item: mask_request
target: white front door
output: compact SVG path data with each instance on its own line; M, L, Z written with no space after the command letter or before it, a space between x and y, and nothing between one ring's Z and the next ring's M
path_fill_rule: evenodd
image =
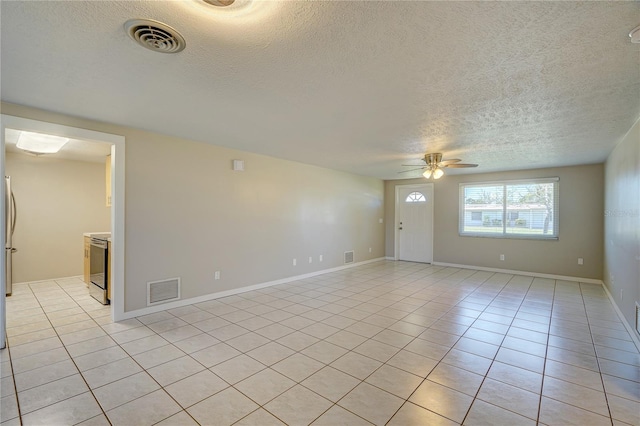
M396 187L396 227L398 258L400 260L429 263L433 262L433 184L425 184L423 185L405 185Z

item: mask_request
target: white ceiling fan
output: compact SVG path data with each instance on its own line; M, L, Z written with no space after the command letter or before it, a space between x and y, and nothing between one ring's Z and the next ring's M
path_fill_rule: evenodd
M443 160L443 155L440 153L428 153L421 159L426 165L412 169L400 172L398 173L405 173L417 170L425 170L423 176L428 179L431 177L434 179L438 179L444 175L444 168L464 168L477 167L479 164L461 163L462 159L447 159ZM402 164L405 166L415 167L417 165L410 165Z

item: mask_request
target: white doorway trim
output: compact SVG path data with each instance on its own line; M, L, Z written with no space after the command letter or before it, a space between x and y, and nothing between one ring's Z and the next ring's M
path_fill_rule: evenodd
M431 194L434 194L434 183L427 183L423 184L395 185L395 202L394 225L394 260L399 260L399 220L400 198L399 194L402 189L414 189L418 191L429 188ZM429 204L431 211L431 215L432 219L431 224L431 233L432 237L431 242L431 259L426 263L433 263L434 252L433 249L434 224L435 220L433 220L434 204L435 197L434 196Z
M2 114L0 118L0 150L2 154L0 162L0 172L4 177L5 167L5 129L7 128L53 134L70 138L102 142L111 144L112 162L112 186L111 227L113 252L111 269L112 285L111 315L114 322L124 318L124 286L125 218L124 214L125 188L125 152L124 148L125 136L111 134L18 117ZM6 310L5 251L2 251L0 266L0 326L0 347L4 347L5 343ZM0 213L4 219L4 199L5 185L0 185ZM0 229L0 240L5 241L5 234L4 225Z

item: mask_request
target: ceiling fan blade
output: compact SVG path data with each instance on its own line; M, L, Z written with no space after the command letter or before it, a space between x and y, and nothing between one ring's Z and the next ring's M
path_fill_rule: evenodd
M441 167L454 168L464 168L477 167L478 165L479 164L460 163L456 164L452 164L444 165Z
M427 153L422 160L426 164L421 167L415 164L402 164L402 166L411 167L416 167L412 169L399 172L400 173L404 173L413 172L417 170L426 170L430 171L429 175L433 174L437 174L436 179L442 176L444 168L469 168L478 167L478 164L466 163L461 163L462 160L457 158L443 159L443 155L440 153Z
M445 166L449 164L456 163L457 163L463 160L460 159L446 159L448 160L443 160L439 163L441 166Z
M417 168L408 170L405 170L397 173L406 173L411 172L417 170L422 170L426 168L427 167L421 167Z

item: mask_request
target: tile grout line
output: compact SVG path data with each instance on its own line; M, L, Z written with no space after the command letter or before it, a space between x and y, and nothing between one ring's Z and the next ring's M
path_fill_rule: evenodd
M110 425L112 424L108 417L107 418L106 413L98 401L93 391L87 382L84 376L75 361L75 360L69 352L66 345L62 339L56 328L51 321L48 314L45 312L47 319L51 325L58 338L62 344L66 353L78 372L83 381L86 385L93 398ZM96 322L94 317L93 317L85 310L83 306L77 303L74 297L67 292L62 286L60 286L56 280L53 280L60 289L66 293L74 302L79 307L86 313L97 326L101 329L100 325ZM67 400L76 396L67 398L63 400L55 402L58 403ZM40 305L40 301L38 298L38 302ZM41 306L44 312L44 307ZM34 292L34 296L37 297ZM41 409L46 407L42 407ZM90 417L92 418L96 416Z
M357 385L344 395L338 401L334 402L330 400L329 400L323 396L318 394L312 389L310 389L301 382L296 382L296 384L301 386L317 395L322 398L327 400L332 403L331 404L330 406L317 417L312 421L312 422L316 420L320 417L325 413L335 406L337 406L345 410L358 417L362 418L362 417L356 413L355 413L348 409L337 404L341 400L352 391L362 383L366 383L392 395L396 396L395 395L389 392L374 385L368 383L364 381L369 377L385 365L388 365L384 362L364 379L360 379L348 373L338 369L338 371L339 371L352 377L355 379L361 381ZM270 399L267 403L274 400L294 387L295 387L295 385ZM316 344L322 341L327 342L325 343L334 344L326 341L327 338L333 336L331 335L335 334L339 332L336 332L322 339L319 339L319 342L314 343L315 345ZM344 348L342 349L347 349L347 352L336 359L340 359L341 358L349 353L350 353L354 351L352 350L356 348L350 349ZM264 407L264 405L258 404L262 408L280 420L276 415ZM359 355L364 356L378 362L381 362L379 361L366 355L358 353L359 352L353 352ZM306 334L312 337L316 338L316 336L313 336L308 334L303 331L299 330L298 330L288 334L292 334L295 332L302 332L300 333ZM403 346L400 350L401 350L413 341L419 337L416 336L409 342ZM352 307L346 309L356 309L357 307L358 306L368 302L361 302L361 303ZM380 311L373 313L372 313L366 317L359 321L363 321L363 320L372 316L378 313ZM336 367L331 367L330 362L329 364L325 364L319 371L327 367L335 368ZM301 350L299 351L295 351L294 354L289 355L289 356L284 358L283 360L288 358L296 354L296 353L300 353L301 354ZM429 302L426 302L419 307L413 310L412 312L413 312L423 306ZM383 328L383 330L377 333L376 334L376 335L385 330L389 330L388 326L387 328ZM348 326L341 329L339 330L343 331L347 331L345 330L350 326ZM372 340L373 337L370 338L366 338L368 339L364 342L362 342L362 344L364 343L369 340ZM259 373L255 373L252 375L242 380L246 380L249 377ZM231 386L235 387L233 388L243 393L233 385ZM412 313L406 313L405 317L411 314ZM311 374L310 376L306 377L305 377L304 381L305 380L309 377L314 374ZM321 309L319 308L312 308L309 310L317 309ZM394 324L400 321L402 320L396 320ZM245 354L249 356L246 351L242 353ZM268 369L272 369L271 366L267 366ZM278 370L273 370L277 373L281 374L283 374L276 371ZM333 314L333 316L336 316L341 314ZM320 323L323 321L316 321L316 323ZM403 334L405 333L398 332L396 333ZM272 342L277 342L276 340L272 340ZM248 395L244 395L250 398L248 399L251 399ZM304 293L307 291L299 293L298 294ZM362 337L366 337L367 336L363 336L359 335ZM409 296L406 296L402 298L405 298ZM307 355L303 354L301 355L306 356ZM365 421L369 421L367 420L363 418ZM393 304L397 303L398 302L394 302ZM285 337L284 335L280 338ZM402 407L403 403L399 409L398 410ZM442 313L441 317L444 315ZM313 299L317 299L315 298L310 298ZM364 281L362 282L366 282L368 281ZM354 294L358 294L360 293L356 293ZM321 297L323 296L319 296L317 297ZM390 331L394 331L396 330L392 330ZM267 344L269 343L265 343L265 345ZM259 362L261 361L255 360ZM398 350L396 353L399 352ZM385 293L386 294L390 292ZM367 291L369 290L364 290ZM380 307L383 308L385 307ZM349 317L344 317L347 318ZM385 342L380 342L383 343Z
M591 341L593 346L597 365L598 365L598 375L600 379L602 385L603 393L609 414L609 418L613 425L613 414L610 407L608 395L607 396L604 380L602 376L602 370L600 366L600 359L593 336L589 319L589 317L582 287L579 282L580 294L583 306L585 310L585 315Z
M297 382L295 382L296 384L290 388L275 396L268 401L264 405L258 404L259 406L268 412L275 417L282 421L282 419L278 418L276 414L271 412L264 406L265 405L270 402L274 400L291 389L297 385L299 385L322 398L330 402L331 404L329 407L312 420L312 422L316 420L324 414L335 406L337 406L364 420L368 422L368 421L357 414L343 407L338 405L339 400L336 402L330 400L322 395L319 394L312 389L309 388L303 384L301 382L307 379L317 372L322 370L323 369L328 367L332 368L336 368L335 367L331 367L330 363L326 365L323 361L315 360L318 362L322 362L320 363L325 364L320 369L306 377L301 381ZM302 354L302 350L303 350L320 342L326 342L326 343L334 345L333 343L327 341L326 339L341 331L347 331L346 330L346 328L350 327L350 325L342 328L331 326L337 328L340 330L324 338L320 339L315 343L304 348L300 350L295 350L294 353L277 362L276 364L295 355L296 354L300 354L304 356L308 356L304 354ZM271 340L270 344L272 342L278 343L277 340L291 334L298 332L302 333L314 338L318 338L317 337L304 332L302 329L298 329L294 331L277 339ZM345 396L354 389L358 386L363 383L365 383L366 378L362 380L352 375L341 370L337 370L352 377L355 379L360 381L361 382L354 386L354 388L350 389ZM353 349L349 349L336 345L337 346L347 350L347 352L336 359L336 360L341 358L349 353L353 352ZM352 307L348 307L343 311L341 312L347 311L345 310L356 309L358 305L359 306L368 302L362 302ZM331 317L324 318L327 319L336 316L341 316L340 313L335 314L327 311L322 311L333 315L329 316ZM324 295L311 298L309 299L314 300L321 300L318 298L325 296L330 293L325 293ZM267 366L266 368L275 371L276 373L283 374L273 369L272 366ZM321 307L313 308L311 306L308 312L315 309L321 310L322 306ZM366 355L355 352L356 354L364 356L376 361L378 361L372 358L371 358ZM318 320L315 322L316 324L321 323L327 325L329 325L322 322L325 320ZM371 313L371 314L361 320L362 321L365 319L370 317L376 314L377 313ZM249 351L241 353L250 357L252 356L247 354ZM246 380L248 378L253 376L259 373L255 373L252 375L242 380ZM287 319L279 321L274 323L280 324L280 322L284 321L288 320ZM231 386L235 387L233 388L243 393L233 385ZM367 339L364 343L367 341L373 339L371 338L367 338ZM382 367L382 366L387 364L383 363L378 369ZM384 328L381 332L385 330L388 330L388 328ZM257 347L261 347L269 343L264 343L266 344ZM330 304L332 302L326 302L326 304ZM374 373L377 369L376 370L375 369L370 375ZM285 375L284 376L286 377L290 379L292 379L291 378ZM252 398L247 395L244 396L246 396L250 399ZM298 294L306 293L306 290L305 292L299 293ZM250 351L254 349L257 349L253 347ZM360 294L361 292L359 293L354 293L356 294ZM246 416L244 417L246 417L251 414L251 413ZM364 337L366 336L363 336L359 335L359 336ZM315 359L311 357L310 357L308 358ZM349 318L347 317L342 316L344 317L345 318ZM255 360L259 362L261 361L257 360ZM378 334L380 333L376 333L376 335ZM254 359L256 358L251 357ZM406 314L409 315L411 314ZM353 333L356 334L358 333ZM293 348L288 348L291 349ZM389 391L384 391L387 392ZM238 420L239 421L242 419Z
M343 409L359 417L364 419L365 421L369 421L368 420L353 412L347 408L346 408L337 404L348 395L357 387L364 383L365 383L389 394L397 397L398 396L394 394L373 384L366 382L366 379L370 377L383 367L383 366L388 365L387 363L391 358L388 359L388 360L384 362L367 376L363 379L359 379L358 377L352 376L352 375L341 370L337 371L341 371L346 374L351 376L360 381L356 386L350 390L333 404L333 406L338 406ZM356 348L361 345L372 339L377 335L383 331L390 330L396 332L400 334L404 334L408 336L413 337L413 339L407 343L397 351L394 355L396 354L405 348L414 341L420 337L416 336L412 336L401 332L394 331L396 330L392 330L388 327L384 327L383 330L377 333L373 336L369 338L356 347ZM385 423L386 424L391 420L408 401L411 396L415 391L415 388L414 391L406 398L399 398L404 400L402 403L398 408ZM413 313L417 310L423 307L433 300L433 299L430 300L422 304L418 307L417 307L409 313L407 313L402 319L398 319L391 325L394 325L401 321L405 318ZM455 307L455 305L445 312L441 314L435 322L436 322L441 319L444 315ZM380 311L377 311L359 321L364 321L364 319L368 318L374 315L379 314ZM370 357L364 354L361 354L357 352L355 352L356 354L361 355L379 362L378 360ZM429 287L436 284L440 281L447 277L443 277L434 283L432 283ZM382 309L387 308L396 304L399 301L397 301L392 304L388 306L382 307ZM427 373L427 375L416 388L417 389L426 379L429 373ZM440 362L439 360L438 363L429 371L433 371L437 366ZM356 309L358 305L355 306L348 309ZM354 348L347 352L347 354L354 351L353 350ZM402 300L407 298L411 296L404 296ZM394 367L403 371L407 371L400 368L396 367ZM456 272L454 271L448 275L452 275ZM347 326L341 330L346 330ZM321 339L322 341L326 341L326 337L325 339ZM411 282L419 281L418 280L418 279L415 280ZM384 294L388 294L392 292L388 292ZM345 354L338 358L339 359L346 354ZM439 414L434 412L434 414L439 415ZM405 284L409 286L410 283ZM447 292L443 292L439 294L442 294ZM364 302L361 304L367 303L369 302ZM457 339L459 340L462 336L461 336ZM329 363L326 365L330 367ZM415 294L417 292L415 292L411 294ZM426 327L427 330L430 327ZM415 353L415 352L410 351L410 352ZM413 374L413 373L408 372L408 373ZM360 336L363 337L367 337L365 336ZM436 272L438 271L434 271L434 273ZM313 420L317 420L317 418ZM319 418L322 414L318 417ZM353 333L356 334L358 333ZM383 343L385 342L380 342ZM393 367L395 366L390 366ZM334 368L336 367L331 367Z
M420 383L411 393L386 423L389 423L398 412L408 403L412 403L409 399L413 396L418 389L428 380L428 376L441 364L443 359L447 356L464 335L464 333L458 337L455 342L440 359L421 381ZM495 276L495 272L486 278L483 282L478 284L474 289L474 291L468 294L440 316L436 322L440 320L449 312L459 305L458 304L472 294L492 277ZM421 407L441 417L454 421L441 414L435 412L425 407ZM478 318L477 316L471 324L473 324ZM467 331L471 326L471 325L467 326ZM453 389L458 393L460 391ZM448 386L442 385L450 389ZM494 296L493 301L496 296ZM479 312L484 312L484 310ZM414 340L418 338L417 336ZM450 365L445 363L444 363L446 365Z
M320 309L321 311L321 307L317 308L314 308L307 305L304 305L310 308L309 309L307 312L312 310L315 309ZM306 293L305 289L300 291L299 291L295 294L301 294ZM323 321L317 320L316 319L316 323L319 323ZM233 304L229 305L235 308L235 307ZM339 330L343 330L347 327L345 327ZM246 309L242 308L238 308L241 309L242 309L246 311ZM248 352L243 352L243 354L246 354ZM373 315L375 314L370 314L369 317ZM361 300L361 304L367 302L362 302ZM339 315L339 313L337 314L333 314L335 315ZM364 318L360 321L362 321L366 318ZM248 332L252 332L250 329ZM322 340L326 340L326 338L324 339L320 339ZM354 350L350 350L351 353ZM275 341L275 340L273 341L277 343L279 343ZM316 296L319 297L323 297L321 296ZM373 300L374 299L369 299L369 300ZM294 330L297 331L301 331L299 330ZM327 317L327 319L329 318L331 317ZM395 322L399 321L401 320L398 320ZM367 339L371 339L373 338L369 338ZM297 351L295 352L299 352L301 351ZM362 292L363 291L359 292L362 293ZM425 304L421 305L424 306L424 305ZM324 293L327 294L329 293ZM405 298L407 297L406 295ZM373 298L375 299L376 297ZM386 305L389 306L391 305ZM389 293L388 291L387 293ZM485 309L487 309L486 307ZM409 315L408 313L407 315ZM281 321L283 321L282 319ZM302 333L304 333L303 331ZM224 342L226 342L225 340ZM366 356L365 354L364 356ZM415 309L414 310L415 312ZM415 338L414 339L415 341Z
M114 339L113 339L117 346L127 354L129 358L139 366L142 370L142 372L146 373L159 387L162 391L172 399L181 410L168 416L164 418L159 420L158 422L154 423L155 424L159 423L183 411L192 419L198 424L200 424L191 415L170 393L166 391L165 387L159 383L155 377L149 373L147 369L142 366L135 358L126 351L126 349L122 348L121 344ZM158 390L155 390L135 398L119 405L111 408L109 411L145 397ZM133 374L105 384L101 387L114 383L120 380L123 380L134 375L139 373L133 373ZM146 327L150 329L154 334L162 338L159 333L154 330L149 328L146 324L142 323L142 327ZM105 411L105 415L106 416L111 425L111 421ZM206 367L194 359L194 361L201 365L206 369ZM178 317L169 312L168 313L176 318ZM170 346L174 344L171 342L167 341ZM140 339L135 339L131 341L139 340L143 339L144 337ZM189 355L190 354L184 354L192 359ZM102 409L102 405L97 401L100 406ZM129 330L124 330L120 332L128 331ZM112 336L108 332L107 335ZM160 366L165 363L161 363ZM116 332L112 334L117 334ZM190 375L186 377L191 377ZM151 336L146 336L149 337ZM169 362L171 361L166 361ZM193 373L196 374L198 373Z
M68 356L71 361L76 369L78 373L87 386L90 392L91 389L82 375L78 367L68 351L65 345L48 315L35 292L32 288L30 284L27 284L29 290L37 302L40 308L45 316L56 336L59 340ZM16 389L16 397L18 404L19 415L21 426L23 423L22 414L20 408L20 400L18 394L15 377L15 373L12 366L12 372L14 380L14 386ZM35 412L42 409L60 402L67 400L76 396L76 395L66 398L44 406L37 409L31 412ZM59 284L54 280L50 281L55 282L56 286L61 290L68 296L69 296L78 307L82 308ZM45 385L62 379L58 379L51 382L45 383L39 386ZM91 392L93 396L95 400L95 395ZM11 354L9 351L10 358L11 360ZM37 386L33 388L37 388Z
M474 404L477 399L478 401L478 396L483 385L486 380L488 375L503 344L508 335L508 332L516 318L517 314L525 301L527 295L533 284L534 280L532 279L528 286L526 291L515 312L516 312L509 325L499 345L498 344L498 349L492 359L488 369L483 378L480 385L473 398L472 402L467 411L461 423L462 425L469 415ZM512 275L509 281L505 284L501 290L492 300L493 302L509 283L514 279L515 275ZM511 412L513 411L496 405L492 403L490 404ZM490 304L482 311L484 313ZM485 401L479 400L487 403L489 403ZM514 413L520 415L520 413Z
M598 369L597 373L600 377L603 384L603 393L607 402L607 408L609 412L609 421L613 424L613 418L611 414L608 402L607 394L602 377L602 372L600 368L599 358L596 351L593 337L589 326L590 343L593 348ZM603 415L594 411L558 399L554 397L546 397L563 404L571 406L583 411L604 417ZM588 323L589 319L581 288L579 285L581 302L585 313L585 318ZM556 361L552 359L552 361L573 366L571 367L586 369L590 371L594 371L584 367L562 361ZM556 380L565 381L573 385L593 390L589 387L560 378L556 378ZM544 373L546 370L546 363L549 344L545 353L545 366L543 370L543 387L544 385ZM552 307L556 305L555 298L555 289L558 284L554 285L554 301ZM548 335L550 339L552 335L564 338L564 337L558 335L552 334L550 330ZM576 352L570 349L559 348L559 349L574 352ZM541 401L544 396L541 389L540 397ZM550 324L549 329L550 329L553 321L553 309L552 312L552 321ZM571 340L575 339L565 338Z
M68 350L67 346L62 339L55 325L51 322L51 318L47 312L33 289L32 289L30 284L27 285L29 289L49 323L56 336L62 344L62 346L69 357L69 359L73 364L76 369L78 374L86 385L89 391L109 423L111 423L103 408L96 398L92 388L90 387L81 371L76 363L74 358ZM59 290L63 291L74 303L78 308L82 309L83 313L87 315L96 325L96 326L102 330L102 327L90 313L90 311L85 310L83 306L77 302L73 295L68 292L65 288L58 283L59 279L55 279L53 280L47 280L36 282L37 283L50 281L55 283ZM50 406L70 399L79 395L75 395L44 406L32 411L35 412ZM82 331L85 329L81 329L65 334L69 334ZM62 379L58 379L47 383L51 383ZM20 420L22 425L22 417L21 415ZM72 375L67 377L74 376ZM96 417L94 416L90 418Z
M553 317L554 307L556 303L556 291L557 281L553 279L553 289L551 307L549 314L549 324L547 328L547 342L545 348L545 353L542 374L541 372L542 378L540 388L538 410L536 421L538 425L542 424L540 420L540 416L542 411L543 394L547 359L548 352L549 348L549 344L551 333L551 328L553 321Z
M10 366L13 383L13 387L15 394L18 418L20 425L23 425L22 418L21 410L20 401L18 397L18 392L15 377L15 371L13 365L13 359L11 355L11 348L8 339L8 335L6 338L6 348L8 355Z
M147 369L140 365L137 360L124 349L120 343L113 339L112 334L116 334L127 331L129 330L122 330L122 331L110 334L110 333L105 332L106 334L115 344L114 346L118 347L126 353L128 357L140 367L142 371L140 372L145 372L159 387L161 389L183 410L180 411L186 411L173 397L172 395L165 391L165 387L160 384L152 375L148 373ZM103 407L101 403L96 398L92 388L88 384L84 378L83 372L78 369L79 372L93 396L97 403L100 407L105 417L110 424L112 424L110 419ZM111 408L111 410L131 402L142 398L154 392L156 392L152 391L144 395L142 395L126 402L119 405ZM95 388L98 389L121 380L131 377L139 373L134 373L129 375L105 384ZM103 327L95 321L95 318L91 317L96 323L100 329L104 331ZM165 418L160 420L157 423L161 422L174 415L178 413L175 413ZM154 330L150 329L155 335L162 336ZM92 368L85 371L89 371L101 367L99 366ZM118 360L107 363L102 365L110 364L118 361ZM142 323L141 327L146 327L148 328L146 324ZM144 339L143 338L137 339L132 340L132 341ZM69 354L70 357L73 361L73 357ZM167 343L173 345L168 340ZM170 313L176 318L178 317ZM191 418L191 416L187 411L187 413ZM87 354L98 352L96 351ZM97 351L102 350L101 348ZM82 356L87 355L86 353ZM77 343L82 343L81 341ZM125 357L121 359L126 359ZM197 362L199 361L193 360ZM66 350L66 344L65 347ZM139 327L134 327L137 328ZM90 340L92 339L87 339ZM169 362L171 361L166 361ZM158 364L161 365L163 364ZM75 365L75 361L74 362Z
M7 335L7 348L9 351L9 356L11 364L12 374L17 405L20 425L24 425L23 421L20 400L18 393L16 381L16 375L15 371L13 367L13 357L11 357L11 348L9 338ZM48 316L44 310L40 302L35 293L29 284L27 286L34 298L38 303L39 308L40 308L50 324L53 329L53 325L50 321ZM60 339L60 341L64 346L64 344ZM56 336L59 338L56 332Z
M397 331L390 328L399 323L404 322L408 324L428 330L438 322L441 321L452 321L451 318L447 318L447 315L450 315L454 309L459 308L458 305L468 298L473 297L474 293L478 293L478 297L483 295L482 288L494 274L488 277L483 281L479 283L473 281L473 291L465 287L470 285L470 283L465 283L466 280L470 278L473 274L456 281L447 282L447 279L453 275L455 275L457 270L448 270L448 274L441 276L433 276L438 275L438 271L431 271L431 273L427 275L423 275L419 277L416 275L421 271L416 271L415 269L405 268L400 275L397 269L392 270L394 271L384 272L384 268L376 268L376 271L381 271L385 273L383 275L377 274L379 275L374 274L370 268L369 272L360 276L358 280L351 282L347 276L335 276L327 277L330 279L324 280L301 280L293 285L271 292L263 292L257 291L254 293L248 293L245 295L258 295L257 298L261 295L270 295L283 292L289 294L284 294L277 296L270 296L277 298L269 302L285 301L289 302L289 305L278 308L272 306L265 302L254 302L255 297L241 297L244 295L236 295L245 300L232 299L231 303L222 302L222 298L220 303L224 303L224 305L235 309L231 312L242 312L252 314L251 309L244 301L250 301L255 303L258 305L262 305L263 303L273 309L262 314L253 314L257 318L265 319L273 322L266 326L256 329L251 325L252 329L246 328L242 325L238 324L243 321L251 319L252 317L236 320L226 320L230 323L221 327L217 327L207 332L193 325L200 321L191 322L181 319L189 313L177 314L167 311L172 316L171 320L175 318L185 322L185 324L163 331L163 333L185 326L195 327L198 331L198 335L209 335L218 341L213 345L198 350L203 350L221 343L229 346L238 351L238 354L222 362L215 364L208 368L195 359L191 356L193 352L187 353L175 344L194 336L185 337L178 340L172 341L167 340L167 344L177 348L187 356L195 361L205 369L201 371L208 371L217 376L211 369L216 366L241 356L244 355L256 360L258 363L263 363L247 353L251 352L251 351L271 343L282 345L292 351L292 353L270 365L266 365L264 369L269 369L279 374L283 374L273 368L272 367L276 364L290 358L295 355L299 354L303 356L309 356L301 352L309 347L321 342L337 346L346 352L336 359L327 364L323 361L316 360L312 357L309 357L322 364L320 368L313 373L299 380L297 379L293 379L294 385L283 392L270 399L267 403L279 397L279 396L298 385L308 390L321 398L329 401L330 403L329 407L319 415L316 419L322 417L328 411L337 405L348 412L362 419L362 417L350 410L338 405L339 401L348 395L358 386L365 383L375 388L392 395L397 396L390 391L365 381L384 366L392 366L388 363L390 358L383 362L364 353L361 353L354 351L360 346L368 342L377 343L384 345L389 345L395 349L394 355L391 358L401 351L406 350L413 354L420 355L420 352L415 352L405 349L405 348L413 342L417 341L418 339L423 340L419 337L422 333L417 335L407 334L401 331ZM337 370L357 379L358 383L335 402L317 393L311 389L306 387L302 382L303 382L317 372L328 367L336 368L330 365L330 364L350 353L377 361L375 362L381 362L381 365L376 368L364 378L360 379L354 376L341 370ZM329 327L334 327L338 330L329 335L322 338L319 338L302 330L302 329L290 327L292 331L284 335L274 338L263 336L268 341L248 350L236 348L233 344L227 343L231 340L244 335L255 334L262 337L257 331L272 324L277 324L285 327L289 327L281 323L288 319L298 316L309 319L312 323L307 326L318 325L323 325ZM369 333L363 335L356 333L355 334L365 339L365 340L354 347L345 348L339 344L337 345L327 340L337 333L344 332L352 333L353 332L346 329L355 324L369 325L381 329L370 337L368 337ZM433 302L442 297L447 301L439 303L445 303L448 308L446 311L438 311L439 316L436 318L427 317L429 320L429 325L425 326L414 322L404 321L407 317L413 314L418 310L423 308L433 301ZM477 316L468 318L473 318L473 320L468 326L466 320L460 323L452 322L458 324L462 327L465 327L465 332L458 336L455 342L451 344L447 343L449 347L448 351L438 360L433 361L437 361L435 365L430 371L431 372L435 368L442 363L442 359L449 353L465 334L473 325L475 323L481 319L480 315L487 312L487 310L491 308L491 303L495 302L502 292L508 288L509 284L515 275L513 275L507 283L503 284L499 291L495 292L490 302L486 303L484 307ZM299 349L290 347L285 344L278 341L278 340L295 333L300 333L311 337L318 340L316 342ZM547 354L549 350L553 313L557 307L561 305L562 300L556 300L556 293L559 285L555 280L553 286L552 301L553 299L552 308L550 314L549 324L547 328L546 348L545 349L543 373L542 374L543 380L546 367ZM247 331L240 335L222 340L217 339L210 334L209 332L230 325L232 325L243 328ZM412 338L402 346L396 346L403 341L398 342L396 339L394 344L390 344L385 341L376 339L374 338L385 331L389 331ZM171 397L173 401L177 402L173 396L167 392L165 386L163 386L152 376L150 374L147 369L142 367L122 346L123 345L111 337L120 332L125 332L129 329L125 329L114 333L107 333L108 337L122 350L148 375L152 378L159 387L161 389ZM512 317L507 329L502 337L501 342L498 346L498 352L508 335L508 331L512 328L518 313L523 305L527 301L526 294L531 293L533 280L529 285L528 289L524 297L520 296L520 302L516 310L516 314ZM66 294L70 296L77 305L81 308L84 313L89 314L94 323L96 323L101 330L105 331L102 324L99 322L101 317L93 317L89 312L84 309L83 305L76 302L74 296L69 293L70 288L63 287L56 283ZM274 312L276 311L281 311L291 315L291 317L286 318L276 321L270 320L262 315L270 312ZM473 404L476 400L480 389L486 380L488 372L493 364L495 363L496 353L491 360L489 368L483 377L479 387L474 396L472 402L465 415L465 420L467 417ZM405 398L400 397L403 401L399 408L395 411L389 419L390 422L400 410L409 400L413 394L427 379L429 372L427 374L409 397ZM382 327L379 322L366 322L367 319L376 317L377 316L383 316L388 319L394 321ZM398 309L393 306L397 304L400 309L397 314L401 312L405 314L401 318L397 315L392 315L388 317L380 313L388 309ZM278 416L264 408L264 404L257 404L259 407L252 411L240 419L233 421L238 422L247 417L260 410L261 408L280 420L282 420ZM354 309L367 314L367 316L359 318L345 316L344 313ZM585 309L585 314L589 324L589 330L591 333L591 326L586 308L585 294L581 285L580 289L583 308ZM294 313L285 310L286 307L295 305L306 308L308 309L303 312ZM436 281L427 283L425 287L419 289L416 284L426 277L431 277L431 279L436 279ZM407 304L403 302L417 295L417 296L421 303L420 305ZM541 384L539 399L537 420L539 421L541 411L542 391L544 380ZM336 317L347 319L354 322L346 326L344 325L348 321L344 321L341 325L339 320L332 322L324 322ZM374 305L379 308L375 311L357 309L361 305ZM313 311L321 311L329 315L321 319L322 315L315 315L315 319L311 313L310 316L304 316L305 313L309 313ZM600 359L596 354L596 358L598 362L598 368L606 399L606 390L604 387L603 374L600 368ZM209 313L215 318L219 318L223 319L225 318L205 309L194 305L193 306L200 311ZM149 325L140 321L141 323L140 327L144 326L152 331L154 335L166 340L160 333L150 328ZM324 310L323 307L326 306L335 305L333 304L346 308L338 312L336 309L330 310ZM84 376L82 372L80 372L77 365L67 349L66 345L63 344L66 352L70 357L84 381ZM338 303L341 300L345 300L349 299L353 302L359 302L355 305L349 304L350 305L345 305ZM446 296L450 293L453 297L453 294L458 293L456 303L452 306L450 296ZM222 381L228 385L226 389L230 387L236 390L242 394L234 385L221 378ZM167 385L168 386L199 373L195 373L184 377ZM29 289L34 297L38 301L38 305L42 308L40 301L30 286ZM61 336L55 326L53 329L57 337L61 340ZM330 288L330 291L321 291L316 289L321 285L325 289ZM296 296L302 297L306 299L299 299L296 301L292 301L289 299ZM307 303L315 300L317 302L323 302L323 305L319 306L317 304ZM206 397L202 400L191 405L190 406L197 404L221 391L215 393ZM14 381L14 387L16 391L16 399L19 404L17 388ZM125 404L143 397L149 394L149 393L126 402ZM103 413L109 422L108 416L98 401ZM592 346L595 346L592 332L590 336ZM43 311L46 316L49 323L53 326L48 314ZM182 408L181 404L176 405L182 409L179 411L187 411L188 408ZM444 286L446 284L452 284L451 288L447 290ZM87 386L96 400L95 395L87 382ZM442 415L433 411L424 409L441 417ZM331 299L334 297L338 297L341 299L329 301L326 299ZM158 364L157 366L163 365L172 361L171 360ZM256 374L258 373L254 373L244 378L240 382ZM436 330L446 334L447 332L434 328L431 330ZM469 336L469 339L477 340L481 342L483 341ZM349 285L353 286L354 293L348 287ZM335 294L340 292L350 293L352 294ZM469 309L474 311L477 309L469 306ZM492 319L485 319L485 321L494 322ZM609 416L612 420L611 411L609 408ZM500 313L495 312L491 312L492 314L501 315ZM166 417L169 418L179 413L179 412ZM491 288L485 289L494 292L495 290ZM407 371L402 368L393 366L394 368L398 368L404 371ZM244 303L244 307L238 307L239 305ZM21 415L19 411L19 419L22 421ZM13 369L13 363L12 366L12 374L15 376ZM503 309L512 309L509 307L503 307ZM291 378L285 374L283 375L291 380ZM426 342L432 343L431 340L425 340ZM12 361L11 353L8 358ZM134 341L144 339L142 338L132 340ZM504 324L501 322L496 322L496 324ZM246 396L249 400L253 401L250 397ZM166 418L159 421L161 422L167 419ZM567 299L567 302L571 303L572 302ZM513 411L505 409L504 410L513 412ZM444 270L449 268L440 268ZM423 268L421 272L426 271ZM501 307L497 306L495 307L498 309ZM409 374L414 374L410 372L406 372ZM525 337L521 337L519 338L526 339ZM474 352L470 352L468 353L475 354ZM191 416L188 411L187 415ZM466 353L463 349L459 349ZM457 367L461 369L465 367ZM457 334L452 334L452 336L457 335ZM125 379L127 377L120 379L119 380ZM429 288L431 292L427 291ZM365 273L367 269L364 269ZM382 321L383 324L386 321ZM497 406L497 407L501 408L503 407ZM126 376L131 377L132 375ZM95 351L90 353L95 353ZM444 385L442 386L449 387Z
M477 285L472 292L468 293L468 294L449 309L440 316L434 323L440 320L448 313L455 308L458 307L458 304L468 297L472 295L484 284L491 278L496 275L495 274L495 273L486 278L485 280L480 283L477 283ZM436 368L439 366L442 361L451 350L454 349L455 344L463 337L464 337L464 332L462 335L458 336L458 338L456 341L450 348L430 371L431 372ZM428 378L429 373L421 382L411 394L405 400L405 401L398 409L394 414L395 415L407 402L411 402L409 400L411 397L415 392ZM485 312L488 308L491 302L489 302L482 311L477 311L481 313L479 314L469 326L467 326L467 330L472 327L473 323L475 323L481 314ZM492 301L494 301L508 284L508 282L503 285L502 286L499 292L495 293L495 294L491 300ZM448 387L450 386L442 385L443 386L453 390L457 392L461 392L459 390ZM440 414L427 409L427 410L432 412L440 416L445 417ZM459 349L460 351L468 353L475 355L475 354ZM411 341L414 341L420 337L416 337ZM485 373L483 380L483 382L485 377L486 379L486 375ZM446 365L450 365L452 364L443 363ZM406 347L408 344L412 343L411 342L404 346ZM430 326L426 328L429 330ZM393 416L388 420L390 421ZM447 292L444 292L440 294L443 294ZM506 334L503 339L506 338ZM385 363L382 365L386 365L386 361ZM513 277L509 280L513 279ZM513 318L512 321L513 323ZM488 321L491 322L493 321ZM494 358L495 360L495 355ZM380 368L383 366L379 367ZM461 367L456 367L459 368ZM464 370L467 371L469 370ZM476 374L478 373L473 373ZM474 399L475 401L475 396ZM466 419L466 414L465 417Z

